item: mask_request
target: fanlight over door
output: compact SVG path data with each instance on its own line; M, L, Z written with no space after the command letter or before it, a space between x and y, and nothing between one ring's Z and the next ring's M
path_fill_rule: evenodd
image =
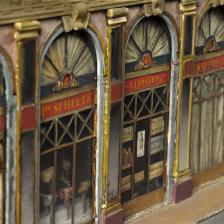
M218 7L219 8L211 8L203 17L197 33L196 34L196 54L198 54L209 53L217 51L224 48L224 22L223 24L224 18L224 14L223 9Z
M53 92L57 92L65 89L76 88L81 87L88 84L93 83L96 72L96 65L95 54L94 49L88 36L85 32L72 32L70 33L64 33L61 35L53 42L45 56L42 68L42 95L48 95Z
M126 73L131 72L138 71L143 69L147 69L153 66L169 63L170 61L170 46L169 39L168 30L166 26L160 19L153 17L149 19L144 19L141 21L139 23L132 32L128 42L126 56Z

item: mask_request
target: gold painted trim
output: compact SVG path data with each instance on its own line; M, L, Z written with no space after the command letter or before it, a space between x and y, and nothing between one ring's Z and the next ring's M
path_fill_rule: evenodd
M182 99L183 80L183 74L184 56L184 49L185 37L184 33L185 27L185 15L183 14L181 14L181 34L180 34L182 38L180 40L180 46L179 65L179 73L178 88L177 107L177 116L176 141L175 156L173 170L173 174L175 181L178 179L179 175L179 149L180 139L181 113L182 102L181 97Z
M104 145L103 155L102 174L102 179L103 191L102 200L102 208L106 209L108 205L108 179L109 159L109 148L110 128L110 121L111 101L111 79L110 75L111 67L111 40L112 28L108 26L107 33L107 45L105 59L105 90L106 88L105 95L104 118L104 141L103 139Z
M16 87L17 102L16 125L16 223L19 224L21 223L21 158L21 121L22 103L21 88L22 74L24 70L22 63L23 55L24 51L23 44L25 42L29 39L36 39L38 36L38 31L40 28L40 23L37 21L28 21L30 22L25 22L17 23L14 27L16 31L14 36L16 40L16 73L15 77ZM35 93L35 104L37 100L37 98L37 82L35 85L36 88ZM34 196L35 200L34 205L36 202L36 196ZM35 183L35 192L36 190L36 181ZM36 150L38 149L35 149L35 156L36 154ZM35 71L37 68L37 63L36 66ZM35 141L36 139L36 134L35 136ZM36 162L35 164L35 169L36 167ZM36 78L37 80L37 75ZM36 179L36 174L35 177Z
M123 17L124 16L126 17L128 13L129 9L128 11L128 8L122 7L124 8L116 8L108 9L107 13L106 14L107 18Z
M182 0L180 4L180 12L186 14L184 15L188 15L195 14L197 9L197 1L195 0Z
M110 214L114 211L116 211L120 209L121 209L121 205L120 200L117 199L115 202L111 203L112 202L109 203L107 208L106 209L106 214Z
M178 92L177 107L177 116L176 143L174 165L173 174L175 182L176 182L181 178L184 176L190 176L190 170L189 172L190 162L190 131L191 113L192 107L191 103L192 99L192 81L190 84L190 97L189 102L188 125L188 134L187 139L188 137L187 150L187 163L188 167L186 170L180 171L179 168L180 159L179 156L180 134L181 120L182 100L183 82L184 78L188 78L184 76L184 65L186 61L190 60L194 60L195 56L195 46L196 28L195 30L196 22L196 11L197 9L195 0L192 0L192 1L188 3L183 1L180 5L181 19L181 26L180 37L181 35L180 41L179 70ZM191 54L186 56L184 55L185 51L185 24L186 16L193 16L193 25L192 29L193 29Z
M128 8L122 7L124 8L118 8L108 9L106 14L107 20L108 25L111 26L119 26L127 22Z
M191 152L190 150L191 146L190 148L191 140L191 120L192 116L193 100L193 83L194 79L192 78L190 78L190 89L189 104L188 122L188 145L187 147L188 151L187 160L189 170L190 168L190 160Z
M39 36L38 32L40 28L40 23L37 21L23 21L25 22L21 22L15 23L15 25L14 27L16 31L15 33L15 37L16 41L24 41L24 40L37 38Z
M103 155L102 174L102 208L108 210L106 211L111 211L111 208L113 211L114 206L118 206L120 203L120 198L119 194L117 200L113 201L109 202L108 197L108 186L109 164L109 156L110 134L110 126L111 100L111 60L112 38L112 34L113 28L120 26L122 26L127 20L126 16L128 11L128 9L124 8L122 9L109 9L107 12L107 20L108 24L112 24L107 27L107 32L106 41L107 45L105 55L105 95L104 118L104 141L103 139L104 145ZM115 23L110 23L110 20L116 21L120 21ZM118 193L120 194L120 189Z

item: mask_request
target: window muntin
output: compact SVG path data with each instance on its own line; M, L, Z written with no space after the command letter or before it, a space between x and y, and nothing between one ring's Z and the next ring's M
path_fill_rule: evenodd
M83 110L64 116L58 117L46 122L42 122L41 127L41 134L40 139L41 143L40 154L40 217L40 223L83 223L89 221L91 221L93 213L92 182L92 159L94 147L93 132L94 108Z
M220 163L224 161L224 94L224 72L221 71L199 77L194 79L193 90L192 120L191 121L191 169L194 174L195 173L202 171Z
M123 141L121 152L121 199L123 203L141 195L155 190L164 186L164 173L166 146L166 140L168 112L168 85L165 85L126 96L124 104L124 118Z

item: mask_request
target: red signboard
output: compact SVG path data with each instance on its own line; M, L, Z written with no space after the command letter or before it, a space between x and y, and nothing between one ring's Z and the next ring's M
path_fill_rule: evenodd
M44 119L54 116L59 115L76 110L89 106L93 105L94 101L94 95L93 91L88 91L90 92L81 93L81 94L70 97L52 102L50 102L42 104L41 109L41 118Z
M168 83L169 79L169 73L167 70L166 72L156 73L157 74L146 75L136 78L127 80L125 84L125 93L127 94L141 90L152 87Z
M198 75L209 72L211 72L211 71L219 69L224 68L224 55L220 56L219 56L205 60L201 61L195 63L195 74Z

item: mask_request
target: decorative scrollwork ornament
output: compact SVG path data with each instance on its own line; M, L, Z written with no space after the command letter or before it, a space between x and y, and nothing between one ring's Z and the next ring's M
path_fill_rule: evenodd
M88 11L88 6L84 3L77 3L73 8L72 12L70 16L64 16L63 15L62 20L64 27L65 31L68 32L72 30L76 30L85 29L87 28L89 22L90 14Z
M152 0L152 2L144 5L143 8L144 11L146 16L148 17L154 15L159 15L163 13L165 2L165 0Z

